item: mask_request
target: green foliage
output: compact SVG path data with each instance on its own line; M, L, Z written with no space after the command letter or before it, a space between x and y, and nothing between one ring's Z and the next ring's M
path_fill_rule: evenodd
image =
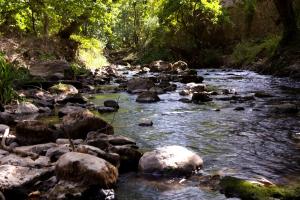
M227 197L238 197L242 199L243 200L263 200L270 199L274 198L284 200L292 199L296 199L300 198L299 186L282 187L276 186L263 186L257 183L253 183L249 181L244 180L232 177L226 177L221 180L220 186Z
M280 36L270 36L261 41L256 42L252 41L243 41L237 44L231 56L234 63L239 64L248 64L255 61L258 55L260 55L266 57L270 57L275 51L278 45L280 40Z
M17 68L10 64L5 61L4 56L1 52L0 57L0 102L1 104L5 104L10 103L13 99L17 97L17 95L13 87L14 86L14 82L18 80L23 80L27 79L28 75L28 71L22 68Z
M94 38L83 37L78 35L72 35L71 38L72 39L80 43L77 53L77 58L79 62L84 64L86 68L91 69L93 69L108 65L108 63L104 55L103 54L104 45L101 41ZM77 71L76 69L75 72Z

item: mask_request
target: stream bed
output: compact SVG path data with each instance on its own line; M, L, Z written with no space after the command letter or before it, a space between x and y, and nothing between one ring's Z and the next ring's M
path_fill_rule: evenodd
M115 133L135 139L143 151L150 150L157 147L172 145L179 145L187 147L198 153L204 159L204 166L203 173L220 173L237 176L243 178L263 177L275 182L282 182L289 181L290 177L295 177L300 171L300 142L292 139L291 134L300 132L300 114L278 113L272 111L272 105L279 105L288 102L299 103L300 97L300 84L285 78L278 78L258 74L250 71L205 69L199 70L198 74L204 77L204 83L218 89L234 89L240 95L248 95L260 91L270 94L274 97L263 98L242 102L233 102L215 99L211 102L202 104L189 104L178 101L182 97L177 93L183 85L178 84L178 91L160 95L161 102L150 104L142 104L135 102L136 96L125 93L101 94L95 95L91 101L96 104L101 105L105 99L119 99L120 109L116 114L102 114L101 117L112 123L115 129ZM216 200L226 199L223 194L199 187L198 177L192 177L185 181L179 179L165 180L147 180L134 173L128 173L120 176L116 191L116 195L119 200L137 200L168 199L177 200L181 199ZM141 127L137 124L143 118L151 119L155 124L151 127ZM237 111L233 109L241 106L245 110Z

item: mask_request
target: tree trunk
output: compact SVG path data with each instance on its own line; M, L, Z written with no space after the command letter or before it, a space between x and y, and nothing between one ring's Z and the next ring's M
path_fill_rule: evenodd
M283 35L280 46L284 46L289 45L293 43L293 41L297 40L299 36L298 37L299 30L297 26L297 24L293 7L293 0L274 0L274 2L278 11L280 18L281 21L283 25Z
M79 17L69 24L70 25L64 28L65 29L60 30L58 34L61 37L59 38L65 39L69 39L71 35L77 31L82 24L88 20L90 15L89 14L90 11L89 11L87 12L86 12L79 16Z

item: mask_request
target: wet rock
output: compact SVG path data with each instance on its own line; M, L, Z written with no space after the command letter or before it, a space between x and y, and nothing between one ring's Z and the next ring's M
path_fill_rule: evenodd
M65 94L61 95L58 99L57 102L61 104L72 103L84 104L87 103L87 99L80 94L72 95L63 95Z
M194 93L192 97L192 102L195 103L207 102L212 101L212 97L211 99L208 94L204 92L200 92L202 93Z
M243 107L237 107L233 109L236 111L244 111L246 109Z
M118 177L118 170L112 165L106 161L100 158L91 155L75 152L69 152L60 157L58 161L57 160L56 171L57 177L61 180L65 180L80 183L91 186L92 185L96 185L102 188L109 188L115 185Z
M70 152L71 151L71 147L70 149L69 145L60 145L58 146L53 147L49 149L48 149L45 155L45 156L49 157L50 161L52 162L56 162L60 157L66 153Z
M150 152L146 152L141 158L139 162L139 169L142 173L146 174L161 175L173 176L190 175L196 170L200 169L203 165L203 161L198 155L191 151L183 147L179 146L169 146L165 147L159 148Z
M273 97L273 95L267 93L262 91L258 91L257 93L256 91L254 96L260 98L264 98Z
M187 90L188 90L192 93L198 92L198 93L207 91L207 86L204 84L188 83L186 86Z
M101 187L97 186L90 186L84 185L81 183L76 183L68 181L61 180L55 186L47 195L46 193L45 199L54 200L114 200L115 198L115 194L113 189L102 189Z
M95 132L89 132L87 136L86 143L92 146L93 146L97 147L101 149L106 149L101 147L103 146L101 145L97 145L97 143L101 144L106 143L109 145L119 145L136 144L135 141L129 138L123 136L117 135L109 135L101 133Z
M242 96L235 95L231 97L231 100L242 102L248 101L252 101L256 99L255 98L254 95L250 95Z
M142 153L137 149L137 146L129 144L125 145L119 145L111 146L109 150L110 152L118 154L120 157L120 166L119 170L123 173L123 172L136 171L138 170L138 166L140 158L142 157Z
M235 89L223 89L222 92L222 94L227 95L232 94L236 94L236 93Z
M72 85L68 84L64 84L60 83L58 84L57 84L49 88L49 90L51 93L55 93L59 94L62 93L68 95L68 94L73 95L78 94L78 92L77 88Z
M10 114L6 112L0 112L0 124L3 124L12 125L16 123L15 120L14 115Z
M69 142L70 144L69 139L60 138L56 140L56 144L60 144L58 145L65 144L69 144ZM73 144L76 145L82 144L84 141L81 139L75 139L77 140L72 140Z
M187 84L188 83L194 82L195 83L202 83L204 79L203 77L194 75L182 75L180 76L179 77L179 82Z
M168 72L172 71L172 65L171 63L160 60L156 61L154 61L150 64L149 65L150 72Z
M18 105L16 111L17 114L29 114L38 113L39 111L39 109L33 104L29 102L23 102L19 104Z
M65 132L69 134L72 139L85 139L87 134L91 131L95 131L99 130L103 133L109 134L113 134L113 127L105 121L100 118L95 116L94 114L87 110L85 110L85 111L73 113L67 115L63 117L62 124L62 128Z
M151 79L139 78L136 78L129 80L127 84L127 91L130 93L138 93L142 92L147 91L151 88L155 86L153 81L149 80Z
M119 109L119 105L117 101L113 100L107 100L105 101L104 102L104 106L106 107L115 108L113 109L117 110Z
M48 107L39 107L39 113L50 113L53 111Z
M163 89L163 91L168 92L175 91L177 89L177 85L176 84L172 84L168 82L164 81L160 83L159 82L158 87Z
M114 166L118 168L120 165L120 156L118 154L114 153L108 153L96 147L87 145L79 145L77 148L77 152L89 154L95 156L96 156L105 160L109 162L114 165Z
M16 138L19 144L22 145L31 145L43 143L49 143L47 142L55 141L57 136L57 132L51 128L50 127L50 126L39 121L25 121L17 124L16 129Z
M177 72L179 73L188 69L188 64L186 62L182 61L178 61L174 63L173 62L172 70Z
M183 98L179 99L180 102L185 103L192 103L192 101L190 99L186 98Z
M146 92L144 92L139 95L138 96L136 100L136 102L143 103L152 103L160 101L160 99L158 95L156 94L158 93L148 91Z
M159 94L164 94L165 92L162 88L158 87L153 87L148 91Z
M36 168L19 166L9 165L5 164L0 166L0 185L1 191L7 199L27 199L27 194L28 190L26 190L27 185L31 185L37 180L48 176L53 173L53 168Z
M69 114L74 113L81 112L87 109L77 106L73 106L67 105L59 109L58 114L59 117L62 117Z
M1 158L0 160L0 164L3 165L10 165L26 167L39 168L46 167L44 168L50 167L52 166L49 158L44 156L40 156L36 159L34 160L30 157L22 157L15 154L8 154L8 155Z
M41 144L26 146L20 146L15 148L16 150L21 151L32 153L36 153L37 154L42 155L44 156L48 150L49 149L50 149L57 146L57 144L53 143L44 143L46 144Z
M144 127L153 126L153 124L152 120L148 119L141 119L138 125Z
M96 108L99 113L110 113L115 112L117 111L113 108L111 107L99 106Z
M185 90L180 91L179 94L179 95L183 96L187 96L191 94L191 92L190 91L185 89Z
M292 133L291 135L292 139L299 141L300 141L300 133Z

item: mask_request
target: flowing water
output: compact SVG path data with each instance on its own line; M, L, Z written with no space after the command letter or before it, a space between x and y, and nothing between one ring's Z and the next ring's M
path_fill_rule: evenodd
M256 91L263 91L274 96L269 98L257 98L253 101L235 102L216 100L201 105L181 103L177 100L181 98L176 91L161 95L162 102L150 104L142 104L135 102L136 96L125 93L121 93L102 95L96 95L92 101L100 106L105 99L119 99L120 109L116 115L103 113L102 117L113 122L116 134L120 134L135 139L140 147L144 150L150 150L154 148L169 145L179 145L187 147L198 153L204 159L204 173L212 173L216 171L221 171L226 174L247 178L261 176L273 181L279 181L286 177L293 177L300 172L300 143L291 138L291 134L300 132L300 114L282 114L272 112L272 105L286 102L299 103L300 97L300 84L287 79L277 78L257 74L249 71L227 70L208 70L198 70L199 75L203 75L205 79L204 83L216 89L235 89L239 95L250 95ZM195 177L181 183L177 179L171 180L147 180L134 173L121 175L116 191L118 200L170 199L174 200L185 199L194 199L213 200L226 199L224 195L199 187L199 183ZM138 123L142 118L151 119L154 123L153 127L139 127ZM244 111L237 111L233 109L240 106L245 107ZM178 84L179 89L183 86Z

